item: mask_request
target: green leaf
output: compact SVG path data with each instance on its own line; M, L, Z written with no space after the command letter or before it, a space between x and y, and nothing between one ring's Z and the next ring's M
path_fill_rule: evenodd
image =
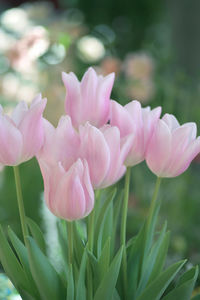
M114 293L112 299L113 300L121 300L121 299L116 289L115 288Z
M162 271L165 263L166 258L169 245L170 233L171 232L167 232L165 235L164 239L161 245L155 262L154 267L151 274L149 281L150 282L151 282L157 278L155 277L158 277Z
M111 240L109 236L106 243L98 260L99 271L100 279L105 275L108 269L110 261L110 242Z
M193 267L193 268L189 270L181 276L181 277L176 287L169 293L162 299L164 300L175 300L179 299L184 300L190 300L198 274L198 267Z
M56 300L65 299L66 295L65 294L65 290L59 277L59 276L47 258L35 242L32 237L28 237L27 240L29 259L31 271L41 296L41 298L45 300L54 299Z
M31 234L39 247L44 254L46 254L46 246L43 234L39 226L31 219L27 217L26 218L26 222L31 232Z
M67 279L67 296L66 300L74 300L74 285L73 272L72 265L70 265L68 274Z
M97 242L97 257L100 257L101 253L106 241L110 236L111 238L112 232L113 212L113 206L112 202L110 202L106 210L100 227L99 234Z
M25 272L27 276L29 283L30 288L29 291L31 291L31 295L37 299L40 299L38 291L34 280L32 276L29 264L28 257L28 253L26 248L10 227L8 227L8 235L13 246L17 254Z
M122 255L123 251L123 245L119 250L112 262L108 270L100 284L95 294L94 299L95 300L108 300L112 299L115 289L116 284L118 277L121 264Z
M190 300L200 300L200 294L195 296Z
M147 253L147 257L146 262L143 266L143 270L141 276L140 282L136 292L136 297L141 294L142 290L144 290L145 286L146 286L157 259L158 254L161 246L165 237L167 224L165 223L161 231L157 240L152 248L150 254L148 255Z
M151 284L149 284L140 296L135 299L137 300L159 300L162 295L170 283L174 278L178 272L182 267L185 263L186 262L185 260L176 263L171 266L163 272L162 272L158 278L154 280Z
M74 222L73 232L74 236L73 234L74 248L74 252L77 263L77 265L80 265L81 264L81 260L83 255L84 249L85 246L82 238L78 230L76 222Z
M78 280L76 290L76 300L86 300L86 295L85 278L85 274L87 258L87 250L86 248L82 257L82 259L80 267Z
M102 221L103 220L107 209L109 205L113 200L116 194L117 189L116 188L112 190L110 191L112 192L109 192L104 203L101 208L98 217L97 215L97 220L95 226L95 236L98 237L98 233L99 233L101 227Z
M16 288L19 289L23 289L29 291L30 287L28 279L25 272L22 267L11 248L6 238L2 228L0 224L0 260L6 273L13 283Z
M135 297L138 281L139 283L148 255L148 253L152 246L154 231L158 213L160 205L158 205L155 211L152 221L149 228L147 228L147 224L148 224L147 220L145 221L143 225L132 244L132 246L129 245L128 250L127 248L128 258L128 288L129 286L128 293L128 298Z

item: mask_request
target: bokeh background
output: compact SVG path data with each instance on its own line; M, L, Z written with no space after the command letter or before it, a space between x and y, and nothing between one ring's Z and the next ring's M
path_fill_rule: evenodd
M93 66L97 72L105 75L111 72L116 72L116 79L112 94L112 98L124 104L134 99L141 101L142 105L149 105L153 107L161 105L164 113L172 113L176 115L180 123L195 121L200 131L200 20L199 16L200 6L200 0L170 0L166 1L144 0L67 0L37 1L1 0L0 5L0 102L8 113L19 100L30 102L37 93L42 92L43 96L48 98L48 102L45 117L56 125L60 115L64 113L65 90L61 80L61 72L75 72L80 78L89 66ZM164 179L161 189L162 205L159 223L167 219L171 237L169 260L188 257L191 264L200 264L200 157L197 157L187 171L176 179ZM148 212L149 204L155 182L155 178L147 168L145 162L133 168L130 200L129 204L128 235L137 232ZM37 163L34 159L21 166L26 213L44 227L43 216L42 199L43 184ZM0 173L0 221L5 227L9 224L21 235L19 219L17 208L14 181L12 168L7 167L2 169ZM123 186L123 178L120 186Z

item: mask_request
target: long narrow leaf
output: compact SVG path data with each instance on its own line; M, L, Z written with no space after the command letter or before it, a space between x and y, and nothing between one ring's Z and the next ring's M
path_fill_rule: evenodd
M160 276L149 285L147 287L144 291L136 300L159 300L162 295L170 283L174 278L178 272L182 267L185 263L187 261L181 261L174 264L167 269L163 272L162 272Z
M198 267L194 267L182 275L179 282L175 288L162 299L165 300L175 300L179 299L183 300L187 300L191 299L191 297L198 274Z
M94 298L94 300L111 300L114 294L116 284L118 277L121 264L122 255L123 251L123 246L122 246L116 255L111 264L101 283L96 292Z
M65 299L66 295L65 294L64 286L63 286L58 274L57 273L42 251L40 249L33 239L34 238L28 237L27 240L30 265L32 274L37 286L41 296L42 300L47 300L52 299L56 300Z

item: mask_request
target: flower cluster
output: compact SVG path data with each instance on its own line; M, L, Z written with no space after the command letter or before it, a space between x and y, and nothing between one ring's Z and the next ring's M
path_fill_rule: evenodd
M18 105L14 111L12 117L6 116L0 109L0 163L4 165L16 165L37 155L44 181L45 199L48 207L56 216L69 220L73 220L85 217L92 211L94 204L94 189L100 189L112 185L122 177L126 171L126 167L133 166L145 160L151 171L159 177L173 177L179 175L187 169L193 159L200 151L200 137L196 138L196 123L188 123L181 125L173 115L165 114L160 120L161 106L150 110L150 107L142 108L140 102L135 100L123 106L110 98L114 80L114 73L105 77L97 75L93 69L89 68L80 82L73 73L63 73L62 77L66 90L66 115L60 118L57 128L42 117L46 102L40 95L34 100L29 109L23 102Z

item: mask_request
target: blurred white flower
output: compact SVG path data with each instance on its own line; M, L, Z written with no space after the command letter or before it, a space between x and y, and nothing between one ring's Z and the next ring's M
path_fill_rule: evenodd
M91 36L88 35L88 36L81 37L77 43L77 48L79 57L85 62L89 63L93 63L98 61L104 57L105 53L105 48L103 44L100 40L95 37Z
M0 30L0 52L4 52L8 50L15 44L16 40L15 38L1 29Z
M1 16L1 23L6 29L19 33L24 33L31 25L31 23L28 18L26 13L23 9L19 8L13 8L4 12Z

